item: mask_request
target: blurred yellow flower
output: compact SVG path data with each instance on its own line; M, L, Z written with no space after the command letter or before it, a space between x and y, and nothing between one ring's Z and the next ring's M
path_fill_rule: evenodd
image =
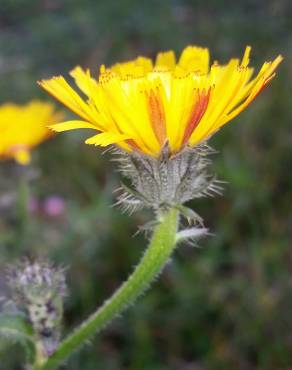
M47 125L57 122L63 119L63 114L56 112L54 107L52 104L39 101L32 101L24 105L18 105L11 103L7 103L1 106L0 107L0 159L14 158L20 164L25 165L30 162L30 150L34 147L48 138L52 135L52 131L47 128Z
M132 61L117 64L109 68L101 66L98 80L90 76L89 70L84 71L78 66L70 73L79 88L86 96L86 101L70 86L62 76L39 82L44 89L75 113L83 120L74 120L52 125L52 129L58 132L81 128L90 128L100 132L86 140L87 144L106 146L112 144L117 144L128 151L137 150L154 157L158 156L163 146L168 141L172 153L179 152L185 145L193 146L205 140L247 107L275 75L274 71L282 60L281 55L271 62L265 62L256 76L252 77L254 69L248 66L251 47L246 47L242 60L232 58L226 65L219 65L217 61L210 66L208 49L195 46L188 46L183 51L177 63L173 50L159 53L154 64L151 59L140 57Z

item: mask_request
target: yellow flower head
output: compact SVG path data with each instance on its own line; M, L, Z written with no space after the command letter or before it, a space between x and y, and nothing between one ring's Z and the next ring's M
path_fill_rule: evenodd
M14 158L20 164L25 165L30 162L30 149L34 147L52 135L52 131L47 128L47 125L57 122L63 118L62 114L55 112L55 107L51 104L38 101L32 101L25 105L18 105L11 103L7 103L1 106L0 107L0 159Z
M208 138L248 106L251 102L264 88L275 75L274 71L283 58L279 56L273 61L264 63L257 75L252 78L254 68L248 67L249 61L250 47L246 48L242 60L232 58L226 65L219 65L217 61L210 66L208 49L195 46L187 46L177 62L173 51L159 53L154 64L150 58L141 57L125 63L119 63L109 68L101 66L98 79L92 78L89 70L84 71L78 66L70 73L76 84L85 96L85 101L61 76L41 81L40 85L48 92L83 119L68 121L50 126L57 132L81 128L89 128L99 131L96 135L86 140L87 144L104 146L116 144L128 151L137 150L154 157L158 156L165 143L169 143L171 153L179 152L185 145L194 146Z

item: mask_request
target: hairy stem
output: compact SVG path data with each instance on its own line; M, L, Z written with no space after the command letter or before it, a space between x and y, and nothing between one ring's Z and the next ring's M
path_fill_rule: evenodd
M35 350L36 348L35 361L32 370L41 370L43 366L46 362L46 358L43 353L44 353L44 350L42 344L37 340L36 339L36 343Z
M60 365L79 347L109 323L132 303L136 300L136 298L148 288L150 284L161 271L170 257L175 247L179 213L176 209L171 209L160 217L159 222L154 230L151 242L140 262L128 279L113 295L110 299L106 300L102 306L84 322L70 335L61 343L55 352L47 361L41 370L50 370L54 369Z
M17 199L18 207L18 243L23 247L24 240L26 239L27 230L28 222L28 213L29 191L29 185L27 180L23 174L22 175L19 182L18 189Z

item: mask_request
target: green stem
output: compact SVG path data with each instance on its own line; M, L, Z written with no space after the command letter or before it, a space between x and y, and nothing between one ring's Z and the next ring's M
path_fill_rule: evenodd
M176 209L171 209L160 217L159 223L154 230L151 242L140 262L132 274L113 295L110 299L106 300L104 304L59 345L56 351L48 360L41 370L51 370L62 364L74 351L109 323L132 303L136 300L136 298L148 288L150 284L161 271L170 257L175 247L179 213Z
M42 343L36 338L35 347L35 359L34 364L32 370L41 370L47 359L46 358L43 354L44 350Z
M19 182L17 198L18 206L18 233L19 243L22 245L25 239L27 231L28 219L28 213L29 191L29 187L28 182L24 175L22 173L22 175Z

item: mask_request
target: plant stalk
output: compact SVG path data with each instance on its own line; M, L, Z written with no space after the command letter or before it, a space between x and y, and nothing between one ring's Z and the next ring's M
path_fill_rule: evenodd
M113 320L116 316L122 312L138 298L150 285L161 271L168 261L171 256L176 244L176 236L178 225L179 211L175 209L171 209L160 216L159 221L154 230L152 238L148 247L140 262L130 276L112 296L112 297L105 301L103 305L85 321L59 345L55 352L42 367L41 370L53 370L63 363L73 352L89 340L92 336L98 332Z
M17 198L18 208L18 236L20 245L22 245L26 237L28 224L28 219L29 187L28 181L25 177L23 173L19 181Z

